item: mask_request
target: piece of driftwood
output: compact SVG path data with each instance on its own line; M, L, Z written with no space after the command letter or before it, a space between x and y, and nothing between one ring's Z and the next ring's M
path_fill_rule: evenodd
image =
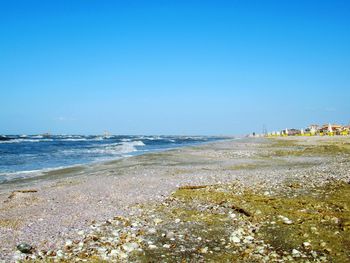
M15 197L16 194L19 193L33 193L38 192L37 190L33 189L29 189L27 190L16 190L14 191L9 195L7 200L5 200L5 202L10 200Z
M233 205L230 207L235 211L239 213L243 214L249 217L253 216L252 215L251 213L244 209L240 207Z
M187 185L189 186L182 186L178 188L181 190L187 190L200 189L208 187L207 185L197 186L193 186Z

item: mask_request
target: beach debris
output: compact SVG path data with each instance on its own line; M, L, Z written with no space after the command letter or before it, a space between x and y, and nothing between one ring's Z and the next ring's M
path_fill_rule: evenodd
M312 245L310 243L306 241L307 242L303 242L303 246L304 248L308 248Z
M174 232L170 231L168 233L167 231L166 238L171 239L173 239L175 236Z
M155 225L157 225L163 222L163 220L158 218L156 218L152 221L154 221Z
M33 249L33 247L32 246L26 243L21 243L17 245L17 249L21 252L27 254L31 253Z
M242 208L235 205L232 205L231 208L235 211L244 215L248 217L250 217L252 214L248 211Z
M281 215L279 215L278 218L282 220L283 223L288 225L293 224L293 221L286 217Z
M179 190L193 190L200 189L208 187L208 185L199 185L195 186L188 185L184 186L179 187Z
M123 250L129 253L139 248L139 245L137 243L133 242L131 243L126 243L122 245Z
M229 237L230 242L236 243L240 243L244 233L244 230L240 228L231 233L230 238Z
M298 249L293 249L292 252L292 256L295 257L300 257L301 255L300 251L296 250Z
M27 190L18 190L12 191L10 195L9 195L7 200L3 201L6 202L7 202L15 197L17 193L34 193L39 191L34 189L29 189Z
M152 250L155 249L159 248L155 245L151 244L147 247Z

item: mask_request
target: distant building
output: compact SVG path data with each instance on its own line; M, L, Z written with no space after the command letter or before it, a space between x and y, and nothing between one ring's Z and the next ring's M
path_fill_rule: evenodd
M337 124L332 124L328 123L330 124L324 124L320 129L319 127L319 132L324 133L329 133L333 134L333 133L337 134L341 132L342 130L342 126Z
M311 124L305 131L310 133L311 135L315 135L319 130L319 125L315 124Z

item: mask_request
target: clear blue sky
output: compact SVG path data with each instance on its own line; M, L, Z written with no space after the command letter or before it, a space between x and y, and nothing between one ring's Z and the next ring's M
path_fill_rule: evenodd
M303 127L311 123L339 122L348 124L350 116L350 1L202 1L29 1L0 1L0 134L42 133L48 131L54 133L99 134L106 130L116 134L240 134L254 131L260 132L264 123L269 130L290 127Z

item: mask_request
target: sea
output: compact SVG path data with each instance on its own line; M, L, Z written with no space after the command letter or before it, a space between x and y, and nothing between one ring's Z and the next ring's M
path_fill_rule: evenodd
M156 152L186 146L196 145L226 139L222 137L196 136L127 136L115 135L107 136L91 135L87 136L81 135L8 135L1 136L0 145L0 184L16 180L40 176L47 171L75 166L95 163L124 158L149 152Z

